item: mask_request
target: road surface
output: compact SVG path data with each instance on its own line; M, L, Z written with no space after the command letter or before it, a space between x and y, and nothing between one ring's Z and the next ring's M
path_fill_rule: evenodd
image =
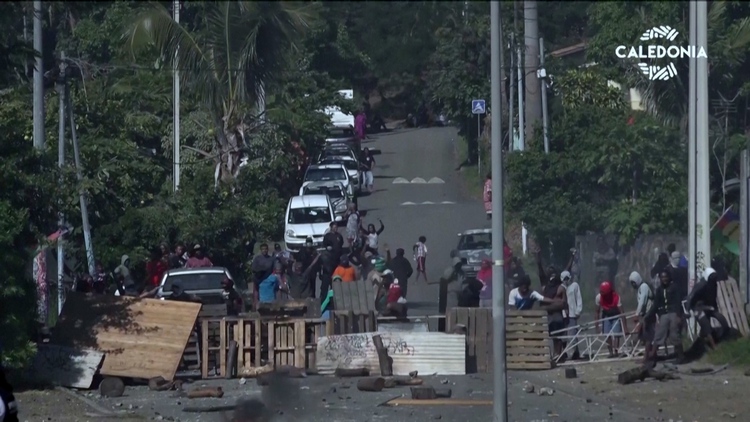
M437 315L438 288L437 283L445 268L450 265L450 251L457 246L457 234L464 230L489 226L481 203L468 197L462 190L461 174L455 170L457 166L455 151L458 134L454 127L402 130L373 136L373 140L362 145L381 152L376 156L375 179L375 191L372 195L360 197L359 208L368 212L363 219L365 223L377 223L378 218L382 219L386 227L380 238L381 251L384 244L388 244L393 254L398 247L405 248L408 259L412 257L411 248L422 234L427 237L428 255L426 264L429 281L435 284L427 285L421 280L417 283L414 276L410 279L408 289L409 315Z

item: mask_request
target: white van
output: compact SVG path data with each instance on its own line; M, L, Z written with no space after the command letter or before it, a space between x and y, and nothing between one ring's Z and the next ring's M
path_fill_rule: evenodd
M284 240L288 251L295 252L301 249L308 237L312 238L315 247L321 247L324 235L329 228L331 222L338 222L342 221L342 217L335 215L333 207L328 196L319 194L320 195L308 195L296 196L290 199L286 210L285 219L285 229Z

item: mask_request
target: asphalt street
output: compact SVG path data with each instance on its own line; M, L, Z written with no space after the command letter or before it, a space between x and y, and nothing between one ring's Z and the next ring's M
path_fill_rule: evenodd
M458 239L457 234L463 230L488 227L481 203L468 197L462 190L461 175L457 172L456 145L458 141L457 129L450 127L443 128L407 129L373 136L362 145L381 152L375 156L376 166L374 171L375 193L359 198L359 209L367 212L363 219L364 223L376 223L380 217L387 228L380 237L380 250L386 243L394 254L398 247L406 249L407 257L412 258L411 248L422 234L427 238L428 254L426 264L429 281L434 284L428 285L421 280L416 283L414 275L408 283L409 315L433 315L437 313L438 288L437 283L445 268L450 265L450 251L456 247Z

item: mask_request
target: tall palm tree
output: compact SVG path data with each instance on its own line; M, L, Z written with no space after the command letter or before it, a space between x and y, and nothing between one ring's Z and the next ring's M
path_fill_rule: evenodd
M169 64L177 63L182 84L203 104L213 121L215 141L213 150L203 154L214 159L216 164L216 181L232 182L238 175L246 136L258 121L257 101L264 99L263 87L288 68L290 53L297 50L318 5L314 3L251 1L227 1L202 4L204 20L201 31L192 31L184 24L175 22L169 10L159 3L150 4L127 31L127 47L132 54L155 47Z

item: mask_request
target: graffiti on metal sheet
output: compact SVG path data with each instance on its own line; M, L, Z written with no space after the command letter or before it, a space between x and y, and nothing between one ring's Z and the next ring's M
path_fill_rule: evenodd
M367 359L368 354L375 355L375 347L372 341L371 335L363 334L352 334L350 335L342 335L330 336L322 343L318 353L322 352L324 360L336 361L343 365L349 365L357 361L361 361ZM415 352L415 348L409 345L406 340L397 335L392 337L382 336L384 346L392 357L397 355L406 356L412 356Z

